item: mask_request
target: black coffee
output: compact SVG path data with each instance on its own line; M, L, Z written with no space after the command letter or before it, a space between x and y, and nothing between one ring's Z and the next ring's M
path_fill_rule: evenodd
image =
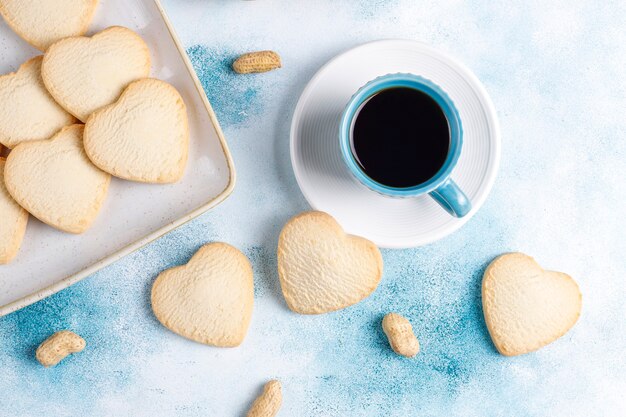
M351 139L352 153L364 172L374 181L390 187L405 188L422 184L434 176L446 161L450 143L450 133L447 119L439 105L427 94L410 88L399 87L384 90L370 97L361 107L355 117Z

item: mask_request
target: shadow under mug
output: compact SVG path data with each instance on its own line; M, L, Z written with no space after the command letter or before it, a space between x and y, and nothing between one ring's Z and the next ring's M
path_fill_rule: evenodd
M349 101L341 117L339 137L342 156L351 174L366 187L383 195L391 197L408 198L429 194L441 207L454 217L463 217L471 211L471 203L465 194L450 177L458 161L461 152L463 135L461 121L457 110L452 101L442 89L430 80L413 74L389 74L377 78L369 82L358 90ZM403 188L390 187L374 180L365 173L357 161L352 151L351 140L355 120L362 105L376 94L384 90L398 87L411 88L426 94L436 102L443 112L448 122L450 137L449 147L447 156L443 164L433 177L422 183L414 186Z

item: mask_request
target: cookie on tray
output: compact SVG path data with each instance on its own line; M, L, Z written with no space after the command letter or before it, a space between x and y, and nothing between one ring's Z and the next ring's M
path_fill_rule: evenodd
M172 183L178 181L183 176L188 157L189 137L188 118L184 101L176 89L166 82L155 79L143 79L132 83L124 90L118 101L95 112L88 119L85 128L84 146L87 154L93 163L101 169L117 177L129 180L152 183Z
M16 72L0 76L0 143L9 148L13 148L21 142L47 139L63 127L75 123L76 119L57 104L45 88L41 75L41 67L44 56L37 56L23 63Z
M148 76L150 72L150 55L148 47L141 37L131 30L123 27L115 26L106 29L90 37L71 37L63 39L50 46L44 57L42 68L42 78L47 89L55 100L69 112L84 123L91 113L117 100L123 91L131 82Z
M64 128L48 140L22 143L12 150L7 158L4 174L6 188L17 203L41 221L60 230L72 233L82 233L92 225L106 197L111 176L93 165L85 154L82 143L84 125L72 125Z
M17 34L29 43L39 49L44 51L54 42L66 37L83 35L87 30L98 4L98 0L0 0L0 12L7 23Z
M21 245L25 232L28 220L28 212L18 205L10 195L5 187L4 178L5 158L0 157L0 252L0 264L5 264L10 262L17 254Z

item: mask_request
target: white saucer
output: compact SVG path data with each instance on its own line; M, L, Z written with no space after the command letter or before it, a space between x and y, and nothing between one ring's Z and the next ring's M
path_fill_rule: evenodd
M465 66L429 46L415 41L401 40L385 40L369 43L352 49L336 57L319 70L302 93L293 116L291 131L291 161L297 181L305 197L314 209L324 211L334 216L347 232L370 239L381 247L402 248L424 245L445 237L459 228L481 207L493 185L499 165L500 153L500 134L494 107L482 84ZM400 199L385 197L367 189L348 172L340 154L338 132L341 114L350 97L362 86L378 76L400 72L418 74L433 81L446 91L459 111L464 133L462 153L452 177L472 202L473 210L461 219L450 216L428 196L410 199Z

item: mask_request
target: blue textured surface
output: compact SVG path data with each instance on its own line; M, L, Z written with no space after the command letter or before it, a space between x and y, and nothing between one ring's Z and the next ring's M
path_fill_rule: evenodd
M625 416L626 277L626 136L626 42L624 2L558 1L475 2L395 0L319 0L312 2L285 0L229 1L170 0L165 3L223 125L238 168L238 185L232 197L219 207L69 289L0 320L0 416L241 416L268 377L280 377L284 386L283 416ZM308 208L295 183L288 157L288 131L292 109L306 82L322 64L337 53L368 40L397 37L423 40L464 61L486 85L498 111L504 137L501 170L493 191L482 210L459 231L438 243L414 250L384 250L385 274L379 289L366 301L343 311L317 317L301 316L288 312L278 286L275 251L279 229L290 216ZM148 294L153 279L163 269L186 262L200 245L221 239L241 248L251 258L255 272L255 307L250 333L238 349L222 350L195 344L164 330L150 313ZM583 313L578 323L565 337L539 352L511 359L496 354L482 319L479 288L483 270L494 256L510 250L524 251L549 268L563 270L577 279L583 293ZM88 348L52 369L43 369L33 359L34 349L51 331L70 327L87 338ZM391 354L380 328L381 317L391 309L406 315L413 323L423 351L412 361ZM284 69L263 75L237 76L228 71L228 61L238 53L271 48L282 54Z

